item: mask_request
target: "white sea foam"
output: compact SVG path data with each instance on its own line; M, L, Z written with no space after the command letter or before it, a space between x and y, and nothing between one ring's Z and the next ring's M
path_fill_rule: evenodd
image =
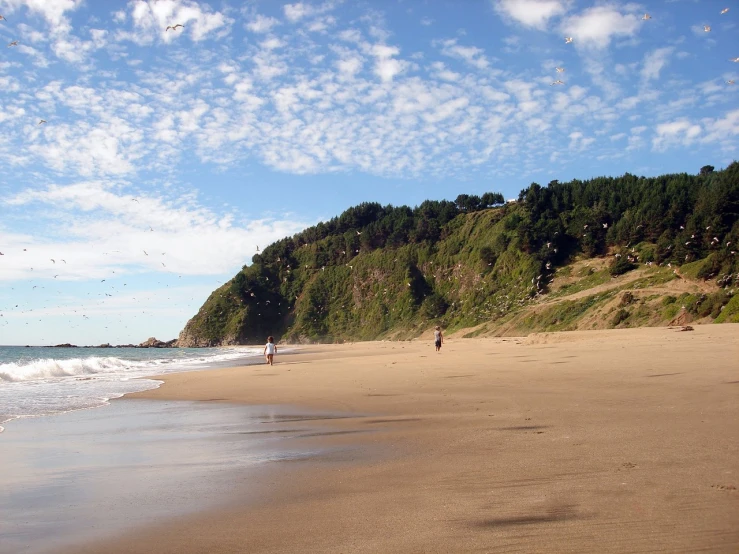
M252 348L234 349L214 355L204 356L197 356L182 359L166 358L143 360L128 360L116 357L103 357L95 356L63 359L45 358L0 364L0 381L12 382L80 376L122 372L126 373L144 371L153 368L160 370L174 365L179 366L188 366L218 363L246 356L254 356L259 353L258 349Z
M80 352L59 352L57 358L43 357L52 352L38 349L34 352L24 350L13 359L0 363L0 424L18 418L55 414L104 405L111 399L133 392L156 388L162 382L145 378L154 375L196 370L229 363L234 360L252 358L257 364L263 349L258 346L222 349L158 351L128 351L113 348L112 356L93 355L85 357L71 357Z

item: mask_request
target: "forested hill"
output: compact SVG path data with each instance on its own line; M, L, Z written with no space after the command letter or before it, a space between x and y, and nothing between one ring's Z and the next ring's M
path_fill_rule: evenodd
M638 269L652 285L689 275L717 290L716 294L691 299L687 308L697 316L727 320L739 312L739 296L733 296L739 281L739 163L735 162L720 172L707 165L696 175L678 174L647 178L626 174L620 177L532 185L521 192L516 202L504 203L502 194L461 195L454 201L426 201L414 208L365 203L348 209L339 216L269 246L231 280L212 293L180 335L179 346L261 343L270 334L288 341L320 341L365 340L391 336L413 337L437 323L453 329L478 326L493 331L525 310L552 298L555 281L573 262L587 258L599 259L609 280ZM547 325L528 318L528 329L567 328L568 314L554 316ZM628 325L631 311L622 309L628 315L610 320L613 325ZM632 323L661 321L656 318L634 318ZM586 282L594 284L593 268L590 263Z

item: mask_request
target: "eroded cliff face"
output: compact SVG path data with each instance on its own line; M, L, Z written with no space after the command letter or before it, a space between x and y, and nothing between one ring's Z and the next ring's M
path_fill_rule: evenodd
M177 347L184 348L195 348L210 347L227 346L241 344L234 335L226 335L223 337L218 339L206 338L193 331L189 321L188 324L179 335L176 343Z

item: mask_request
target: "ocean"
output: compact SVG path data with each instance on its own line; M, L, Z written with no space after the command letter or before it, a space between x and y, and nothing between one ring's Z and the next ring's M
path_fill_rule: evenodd
M0 346L0 431L4 430L2 424L13 419L56 414L99 406L128 393L156 388L162 382L144 378L149 376L226 366L261 362L262 347L204 348L197 349L181 348L174 349L140 348L61 348Z

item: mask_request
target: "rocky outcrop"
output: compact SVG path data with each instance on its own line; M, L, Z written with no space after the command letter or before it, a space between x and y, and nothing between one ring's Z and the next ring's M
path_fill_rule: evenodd
M172 348L177 346L177 340L175 339L168 341L160 341L154 337L150 337L150 338L138 345L139 348Z
M76 348L79 346L68 343L63 343L65 344L60 344L52 346L49 347L51 348Z

